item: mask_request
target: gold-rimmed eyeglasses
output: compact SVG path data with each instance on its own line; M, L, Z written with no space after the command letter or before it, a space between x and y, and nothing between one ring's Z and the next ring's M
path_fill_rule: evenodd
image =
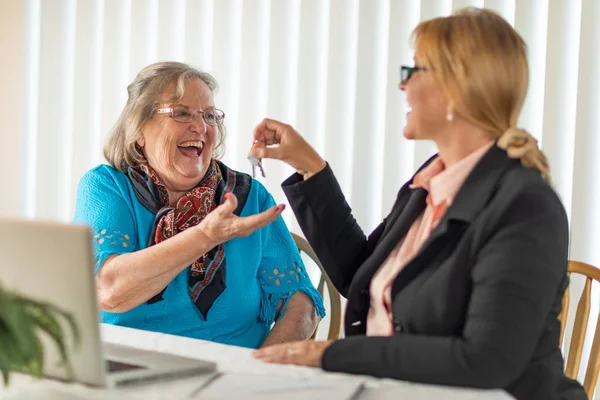
M194 121L199 113L200 114L207 125L216 126L220 124L225 119L225 114L222 110L216 109L211 109L196 111L184 106L175 106L168 108L160 108L155 111L158 114L167 114L175 120L175 121L183 123L189 123Z

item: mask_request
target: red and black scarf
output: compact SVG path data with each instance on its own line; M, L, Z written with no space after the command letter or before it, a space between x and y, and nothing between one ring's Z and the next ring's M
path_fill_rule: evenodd
M179 200L174 208L169 206L167 190L152 167L145 165L135 168L128 166L127 173L133 185L137 197L143 206L155 214L155 219L148 243L148 247L161 242L191 227L199 224L206 216L210 212L224 201L224 193L233 192L238 200L238 206L233 214L240 215L246 202L250 188L252 179L249 175L232 170L216 160L211 160L207 173L198 184ZM220 244L193 262L189 271L189 280L188 291L192 300L206 320L209 309L218 297L226 288L226 260L223 244ZM152 304L162 300L165 293L166 288L146 302Z

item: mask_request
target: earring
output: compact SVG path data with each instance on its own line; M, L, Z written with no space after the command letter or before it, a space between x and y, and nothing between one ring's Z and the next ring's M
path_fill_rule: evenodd
M448 111L446 118L449 122L453 120L453 116L454 117L452 112L450 111Z

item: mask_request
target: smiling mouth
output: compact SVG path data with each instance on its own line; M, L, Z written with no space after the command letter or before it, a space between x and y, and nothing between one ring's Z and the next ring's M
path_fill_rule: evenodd
M178 149L184 156L189 157L199 157L202 153L204 147L204 143L199 141L188 141L182 143L178 145Z

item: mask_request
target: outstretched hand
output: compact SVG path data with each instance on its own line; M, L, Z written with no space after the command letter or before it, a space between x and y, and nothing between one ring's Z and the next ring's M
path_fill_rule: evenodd
M260 159L266 158L282 160L291 166L306 179L311 176L324 169L326 165L325 162L311 145L291 126L275 120L269 119L265 119L255 127L253 137L254 141L249 154L254 157Z
M206 237L207 241L215 246L237 237L244 237L249 235L256 230L261 228L269 224L279 217L285 208L284 204L274 206L263 212L246 217L240 217L234 214L238 204L236 196L232 193L225 193L225 201L212 211L197 225L197 229L201 230Z

